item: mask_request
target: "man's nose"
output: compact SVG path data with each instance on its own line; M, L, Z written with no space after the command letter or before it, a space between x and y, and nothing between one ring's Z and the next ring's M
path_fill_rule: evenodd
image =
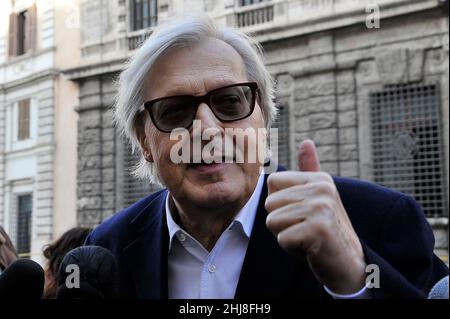
M201 124L202 130L209 128L221 128L221 122L214 114L211 109L207 104L203 103L201 103L198 108L196 113L195 120L200 120Z

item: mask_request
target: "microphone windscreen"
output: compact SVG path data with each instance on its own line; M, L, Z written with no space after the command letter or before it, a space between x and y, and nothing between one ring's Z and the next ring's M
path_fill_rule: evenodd
M9 266L5 270L0 276L0 299L11 299L15 298L28 299L40 299L43 293L45 277L43 268L37 263L31 260L25 259L18 259Z
M429 294L428 299L449 299L449 276L445 276L447 277L442 278L439 282L434 285Z
M118 266L115 258L109 250L99 246L82 246L69 251L64 258L60 266L59 272L57 296L58 299L110 299L118 297ZM66 281L71 273L66 270L72 269L75 264L79 272L79 287L74 287L68 285Z
M73 288L71 289L64 285L60 285L57 290L56 294L58 299L74 300L75 299L89 299L87 300L95 299L93 300L101 299L105 299L105 296L97 289L86 282L80 282L79 288Z

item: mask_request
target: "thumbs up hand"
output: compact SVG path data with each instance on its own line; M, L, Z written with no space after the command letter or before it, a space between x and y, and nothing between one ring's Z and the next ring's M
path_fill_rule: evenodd
M317 279L324 285L336 293L347 294L354 293L360 290L365 284L365 259L360 241L352 226L332 178L329 174L320 171L320 164L314 143L307 139L299 147L298 159L300 172L292 171L279 172L271 174L267 179L268 193L265 204L268 215L266 222L267 227L277 238L279 245L287 251L299 257L305 257Z

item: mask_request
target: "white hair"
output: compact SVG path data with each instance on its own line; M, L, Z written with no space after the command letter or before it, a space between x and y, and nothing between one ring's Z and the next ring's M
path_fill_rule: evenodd
M261 107L267 130L269 129L276 115L277 111L274 101L274 82L263 62L261 45L249 36L238 30L226 27L219 27L212 18L204 17L200 18L190 18L160 26L143 44L134 54L120 74L118 84L118 92L115 103L114 114L114 120L119 130L131 141L132 151L141 150L136 131L137 119L139 114L143 109L143 90L145 79L152 67L159 58L170 49L196 43L206 38L212 38L220 40L234 48L241 57L245 67L248 80L256 82L258 86L258 102ZM153 163L147 162L141 152L139 162L134 169L133 175L150 182L160 184L158 174Z

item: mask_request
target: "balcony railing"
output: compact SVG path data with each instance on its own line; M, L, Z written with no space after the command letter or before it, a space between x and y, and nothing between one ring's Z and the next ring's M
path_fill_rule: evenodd
M236 27L241 28L256 26L270 22L274 21L274 4L271 2L263 2L261 3L254 4L243 6L236 6L226 15L227 25Z
M269 4L271 5L266 5L262 7L252 8L252 6L244 7L242 12L236 12L236 25L241 28L265 23L273 21L273 4Z
M337 16L361 17L366 18L365 11L368 5L372 4L375 0L281 0L265 1L257 3L240 6L238 1L234 0L234 5L229 6L226 13L222 17L225 21L226 25L236 27L247 29L249 32L260 31L266 28L278 27L299 22L309 22L324 19L324 24L327 24L328 16L330 21L339 20ZM394 5L399 6L411 2L411 0L376 0L376 4L388 8ZM429 1L423 1L423 6L427 8L431 6ZM340 17L341 21L347 20ZM415 2L420 3L420 1Z
M134 31L129 34L127 39L128 43L128 50L131 51L135 50L140 47L145 40L151 35L153 30L151 29L142 29L144 30Z

